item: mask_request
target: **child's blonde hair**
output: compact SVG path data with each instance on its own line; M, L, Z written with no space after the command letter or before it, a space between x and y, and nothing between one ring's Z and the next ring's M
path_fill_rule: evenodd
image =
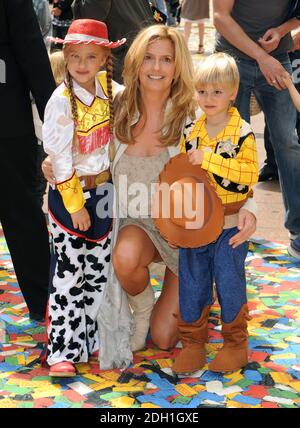
M64 81L65 77L65 67L64 56L62 51L55 51L49 55L50 62L53 75L57 86L58 86Z
M197 89L200 86L215 85L228 86L232 88L238 87L240 79L239 74L238 68L236 62L233 57L225 53L216 53L208 56L201 61L195 74L195 85Z
M192 60L183 36L176 28L161 25L154 25L142 30L137 36L130 47L125 58L123 75L125 88L120 98L116 108L115 134L119 141L127 144L134 143L133 131L133 127L130 122L136 113L142 113L142 108L141 95L139 87L139 72L143 62L145 54L149 45L153 42L159 40L169 40L172 44L174 48L174 55L175 71L169 98L172 102L170 109L166 113L162 124L160 140L163 146L167 146L176 144L180 141L181 131L184 126L188 116L193 118L195 107L194 100L193 67Z

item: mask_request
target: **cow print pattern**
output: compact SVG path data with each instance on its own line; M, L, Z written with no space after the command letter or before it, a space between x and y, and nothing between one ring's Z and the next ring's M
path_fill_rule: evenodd
M48 305L48 313L49 321L47 330L48 336L47 359L49 365L64 361L75 363L88 361L88 357L99 348L96 319L104 289L106 285L110 258L111 233L99 243L93 243L67 233L51 219L51 229L53 248L52 258L55 264L55 273L50 288L50 295Z

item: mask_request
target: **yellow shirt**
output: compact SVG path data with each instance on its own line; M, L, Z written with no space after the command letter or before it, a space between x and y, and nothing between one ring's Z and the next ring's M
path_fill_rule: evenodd
M181 142L181 152L185 154L188 150L195 149L204 150L204 158L201 167L207 171L213 185L223 204L227 204L246 200L249 195L251 188L258 180L258 166L256 144L253 132L249 124L242 119L237 109L233 107L229 109L230 118L225 128L214 138L210 139L206 129L206 115L204 114L197 120L185 128Z

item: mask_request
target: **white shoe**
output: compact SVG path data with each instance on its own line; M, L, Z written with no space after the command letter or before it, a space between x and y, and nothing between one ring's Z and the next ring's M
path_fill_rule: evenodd
M298 236L299 235L292 232L289 232L289 238L291 241L295 240Z
M128 300L130 305L133 312L134 328L134 332L131 338L131 348L132 352L140 350L144 348L150 324L150 319L155 300L153 289L151 285L149 284L144 291L134 296L132 296L127 293Z

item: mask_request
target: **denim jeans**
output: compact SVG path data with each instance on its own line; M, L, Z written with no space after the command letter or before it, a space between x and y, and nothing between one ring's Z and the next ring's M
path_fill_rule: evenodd
M167 15L167 10L166 5L164 0L157 0L154 2L154 6L156 6L160 11L166 15Z
M235 319L243 304L247 303L245 269L245 261L248 249L248 242L245 242L233 249L229 244L229 239L239 231L235 226L234 228L224 229L216 241L208 245L197 248L180 248L179 253L179 299L180 313L183 320L188 323L198 320L203 310L207 305L211 305L213 301L213 283L215 280L218 298L221 308L221 314L222 320L226 323L232 322Z
M300 147L296 133L296 110L293 104L290 96L288 90L279 90L268 84L265 78L261 72L256 61L241 58L237 60L241 80L236 105L243 119L250 123L250 97L251 91L253 91L264 113L266 122L267 122L279 172L279 176L286 213L285 222L285 227L290 231L300 234L300 194L299 190L300 180ZM280 54L276 58L288 72L292 72L290 60L288 54Z
M270 133L266 124L264 132L264 141L266 153L266 157L265 164L276 173L277 171L277 166L275 156L270 137ZM300 93L300 82L299 75L298 71L300 63L300 52L298 49L297 51L288 53L291 63L293 71L293 80L296 88ZM297 111L297 116L296 129L299 145L300 143L300 113Z

